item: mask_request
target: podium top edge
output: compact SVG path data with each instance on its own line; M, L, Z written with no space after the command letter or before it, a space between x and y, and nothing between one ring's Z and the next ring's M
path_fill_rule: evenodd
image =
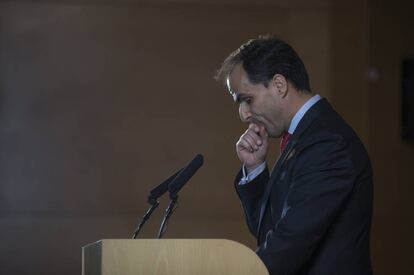
M164 238L162 239L103 239L81 246L84 248L92 246L102 245L108 243L120 243L131 242L129 243L136 242L146 242L146 243L150 242L154 243L165 242L163 243L170 242L175 242L179 243L180 242L193 243L204 242L202 243L209 242L216 243L218 242L230 245L237 246L241 246L247 249L251 250L250 248L245 245L234 240L226 239L220 239L208 238L204 239L198 238L187 238L189 239L183 238L178 239L168 238Z

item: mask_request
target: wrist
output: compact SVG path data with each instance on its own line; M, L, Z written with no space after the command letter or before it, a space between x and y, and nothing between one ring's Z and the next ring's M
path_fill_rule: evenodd
M264 162L260 162L256 164L250 165L249 165L245 163L244 166L246 173L248 174L253 171L265 162L263 161Z

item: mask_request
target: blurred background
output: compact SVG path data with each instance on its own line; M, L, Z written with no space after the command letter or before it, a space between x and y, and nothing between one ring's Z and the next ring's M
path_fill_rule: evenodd
M414 1L353 0L103 0L13 0L0 3L0 274L81 274L81 246L106 238L129 238L146 208L148 191L188 162L197 152L205 155L205 165L180 192L180 204L169 225L165 238L225 238L238 241L254 249L256 241L249 235L239 201L233 187L233 178L240 166L235 153L235 143L246 126L239 121L236 105L221 84L214 81L213 77L224 58L246 40L268 33L277 35L291 44L301 56L309 72L313 91L327 98L359 134L370 154L374 170L375 205L372 232L372 256L375 274L412 274L414 255L412 251L414 244L413 191L414 141L402 138L403 75L402 61L414 58ZM155 238L167 199L162 204L142 232L143 238ZM268 161L273 162L279 152L275 141Z

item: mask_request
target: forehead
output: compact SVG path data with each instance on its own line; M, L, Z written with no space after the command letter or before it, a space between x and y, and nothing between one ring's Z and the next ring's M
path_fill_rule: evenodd
M240 63L236 65L235 66L229 75L226 81L227 86L229 93L233 96L236 94L244 92L252 85L248 79L247 74L243 67L241 63Z

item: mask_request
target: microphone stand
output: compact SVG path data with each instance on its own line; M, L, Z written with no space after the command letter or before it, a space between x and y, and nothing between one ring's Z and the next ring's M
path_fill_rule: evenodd
M154 210L158 207L159 203L156 199L149 198L148 201L151 205L149 209L148 209L146 213L141 220L139 224L133 234L132 239L136 239L137 236L141 230L146 221L149 219Z
M136 239L137 236L141 230L145 223L150 217L151 215L158 206L159 205L158 198L162 196L167 190L168 192L168 187L169 185L183 169L181 169L178 171L163 182L151 190L149 195L148 198L148 202L151 206L143 217L133 234L132 239Z
M165 212L165 214L160 227L157 237L157 239L161 239L166 231L168 224L169 219L174 211L175 211L177 207L176 206L178 199L178 197L177 193L170 193L170 202Z

